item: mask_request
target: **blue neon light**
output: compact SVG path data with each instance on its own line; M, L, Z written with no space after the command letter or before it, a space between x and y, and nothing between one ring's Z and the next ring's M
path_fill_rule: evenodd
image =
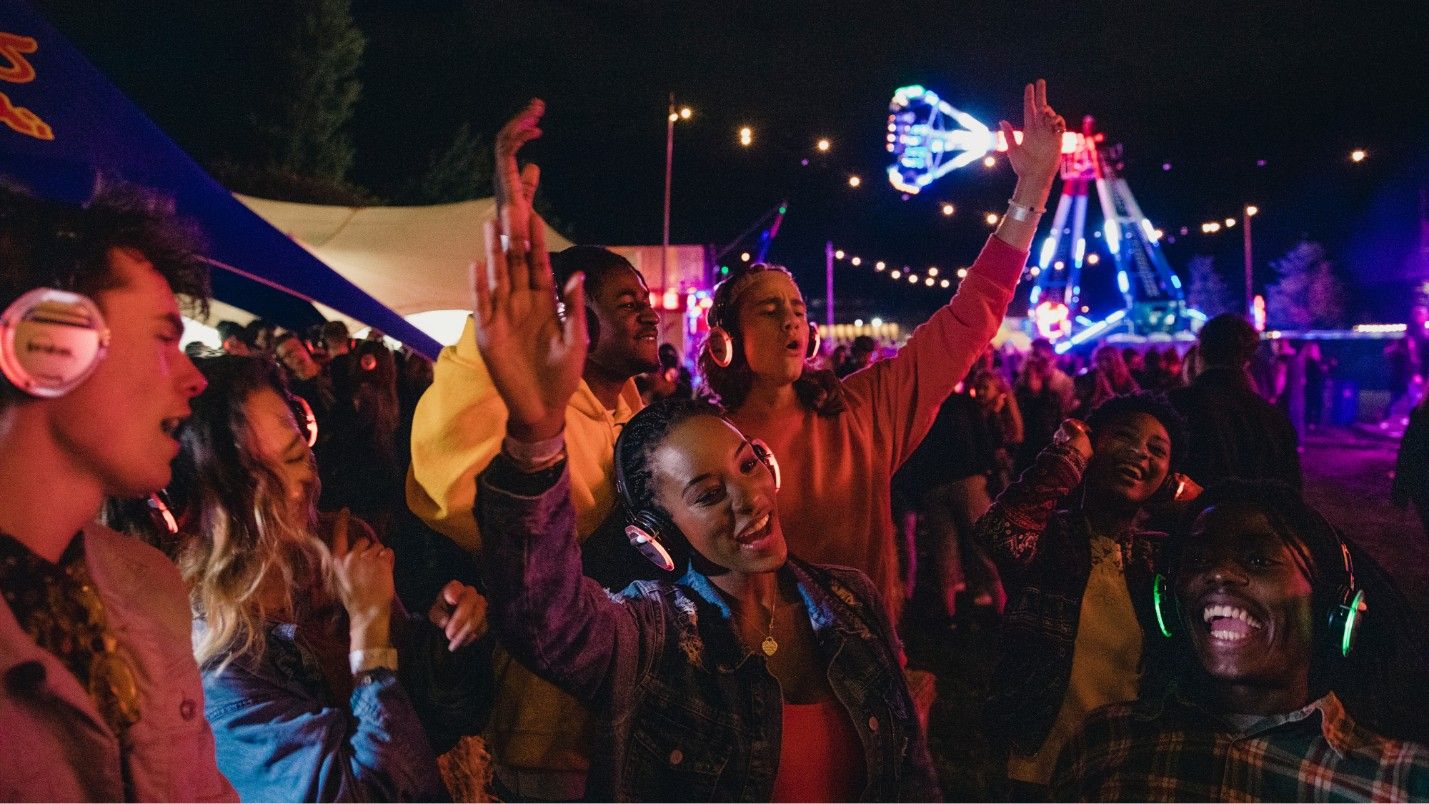
M945 174L979 159L995 147L995 134L977 119L941 100L937 94L919 85L910 85L897 89L889 106L888 150L894 155L894 164L888 168L889 183L901 192L915 194Z
M1120 291L1124 294L1128 293L1130 289L1129 280L1127 274L1123 271L1119 271L1117 275L1117 281Z
M1039 265L1042 269L1046 269L1054 253L1056 244L1056 238L1050 235L1044 240L1039 257Z

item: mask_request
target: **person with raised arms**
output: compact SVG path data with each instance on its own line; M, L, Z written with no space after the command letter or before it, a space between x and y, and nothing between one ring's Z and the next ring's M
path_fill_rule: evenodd
M787 270L760 263L724 281L716 289L708 316L711 329L699 361L705 381L743 433L764 439L785 461L786 486L779 503L791 550L807 559L858 568L872 579L895 623L902 602L891 500L891 477L923 440L943 403L994 335L1012 297L1057 171L1065 122L1047 103L1045 81L1026 85L1023 96L1023 130L1019 139L1005 120L1000 124L1008 143L1008 159L1018 177L1007 211L949 303L918 329L894 358L879 360L841 380L808 364L813 336L803 294Z
M635 377L659 368L658 341L659 316L649 302L650 293L641 274L623 257L597 246L574 246L549 257L561 281L579 271L586 277L589 335L592 342L581 369L581 379L565 410L571 476L569 485L588 571L609 585L622 588L641 567L616 527L608 538L592 538L614 514L613 449L618 431L643 405ZM475 478L499 452L509 412L477 347L474 322L469 318L458 343L443 349L435 365L434 380L417 405L412 426L411 464L406 487L409 509L430 526L480 558L485 549L471 506L476 491ZM505 798L573 800L582 799L594 731L589 713L575 701L498 651L495 670L499 689L487 736L494 760L497 791ZM500 222L494 236L512 248L527 250L544 234L544 223L530 206L541 174L535 164L517 166L520 147L541 135L538 125L545 106L535 99L505 125L496 138L496 193Z
M601 729L586 795L617 800L932 800L939 796L925 742L899 666L900 646L870 581L857 570L809 564L789 556L776 503L781 473L765 444L744 435L707 401L667 400L644 409L626 424L615 447L617 488L629 515L626 535L676 573L675 580L638 581L616 595L582 574L565 436L568 400L579 384L588 342L583 277L575 275L562 289L567 318L559 319L555 283L542 248L501 252L490 224L486 266L478 269L475 341L509 413L501 452L478 479L477 515L486 539L486 579L493 624L504 644L523 662L598 712Z

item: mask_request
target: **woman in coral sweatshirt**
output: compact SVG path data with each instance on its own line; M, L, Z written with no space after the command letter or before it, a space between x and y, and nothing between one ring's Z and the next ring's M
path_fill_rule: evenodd
M933 423L940 406L996 332L1016 286L1059 164L1064 120L1047 104L1044 80L1024 88L1024 127L1020 144L1006 120L1000 124L1009 145L1008 157L1018 177L1006 214L961 283L955 297L916 331L895 357L874 363L842 380L806 364L811 331L804 299L789 272L776 266L757 265L723 282L716 290L709 316L711 332L699 360L706 381L743 433L765 440L784 463L786 481L778 503L791 551L812 561L859 568L873 580L895 622L901 599L891 506L890 477L917 447Z

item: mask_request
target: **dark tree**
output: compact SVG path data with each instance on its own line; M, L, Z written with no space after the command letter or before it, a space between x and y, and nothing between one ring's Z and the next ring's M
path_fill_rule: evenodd
M1188 305L1204 313L1209 318L1225 312L1240 312L1241 308L1236 295L1231 293L1226 282L1216 269L1213 256L1199 255L1192 258L1189 265L1190 279L1187 297Z
M1344 326L1347 319L1347 292L1323 246L1312 241L1302 241L1280 259L1272 263L1279 280L1268 288L1266 303L1269 326L1284 329L1333 328Z

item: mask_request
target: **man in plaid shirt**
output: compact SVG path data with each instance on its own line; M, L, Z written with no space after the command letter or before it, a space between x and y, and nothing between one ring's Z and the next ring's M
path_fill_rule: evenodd
M1195 503L1190 531L1168 545L1167 566L1174 598L1162 607L1173 635L1163 657L1188 669L1173 684L1131 703L1105 707L1089 715L1080 734L1062 753L1052 787L1053 800L1142 801L1429 801L1429 747L1379 736L1354 722L1328 684L1342 650L1345 629L1331 627L1329 616L1350 581L1340 542L1330 525L1290 488L1268 481L1230 481L1207 492Z

